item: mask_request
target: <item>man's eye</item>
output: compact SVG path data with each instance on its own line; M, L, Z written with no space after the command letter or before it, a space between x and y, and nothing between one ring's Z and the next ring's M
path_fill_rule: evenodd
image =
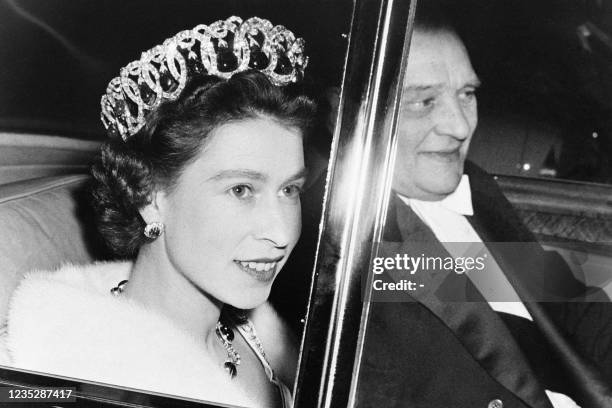
M302 187L298 185L289 185L285 187L282 190L286 197L295 197L299 196L302 192Z
M407 106L410 111L417 112L422 112L431 109L435 104L435 98L427 98L422 100L412 101L407 103Z
M251 186L245 185L237 185L230 188L229 192L234 196L242 199L247 198L251 196L253 192Z

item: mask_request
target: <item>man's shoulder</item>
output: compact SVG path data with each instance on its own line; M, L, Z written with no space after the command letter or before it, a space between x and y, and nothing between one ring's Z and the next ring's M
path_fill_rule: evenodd
M493 177L481 167L479 166L475 163L469 160L466 160L464 164L464 173L469 175L471 178L472 176L479 177L484 177L482 178L489 177L487 178Z
M464 169L464 173L469 176L470 186L475 214L478 215L486 212L490 215L503 213L505 217L509 217L508 221L512 221L513 223L522 225L522 221L519 218L514 207L507 198L496 181L495 177L474 163L466 160Z
M473 193L476 192L487 192L502 195L501 191L493 175L490 174L476 164L468 160L466 160L464 167L464 174L469 175L470 185Z

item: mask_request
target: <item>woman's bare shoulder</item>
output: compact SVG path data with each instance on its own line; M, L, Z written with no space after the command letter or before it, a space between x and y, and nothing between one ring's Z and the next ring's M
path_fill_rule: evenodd
M253 324L261 341L267 357L274 371L280 380L289 386L293 384L296 374L298 351L298 339L287 324L274 309L270 303L266 302L255 309L251 310L248 317Z

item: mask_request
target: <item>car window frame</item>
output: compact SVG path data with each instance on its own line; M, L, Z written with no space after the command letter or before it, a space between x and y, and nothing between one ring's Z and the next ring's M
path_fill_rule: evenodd
M371 277L368 269L381 235L390 194L396 147L396 133L400 99L417 1L401 1L357 0L354 7L339 105L328 170L323 212L307 315L300 351L300 359L294 391L295 407L354 407L364 335L366 331L369 306L369 292L362 292L364 277Z

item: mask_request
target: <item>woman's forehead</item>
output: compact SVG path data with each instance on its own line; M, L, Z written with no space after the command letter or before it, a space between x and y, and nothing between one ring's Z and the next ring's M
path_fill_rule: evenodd
M210 134L209 139L199 156L189 168L194 172L209 178L216 178L220 175L261 174L260 178L268 178L282 177L288 174L299 173L304 167L304 163L301 132L296 129L286 127L271 119L261 119L257 118L226 123L216 129Z

